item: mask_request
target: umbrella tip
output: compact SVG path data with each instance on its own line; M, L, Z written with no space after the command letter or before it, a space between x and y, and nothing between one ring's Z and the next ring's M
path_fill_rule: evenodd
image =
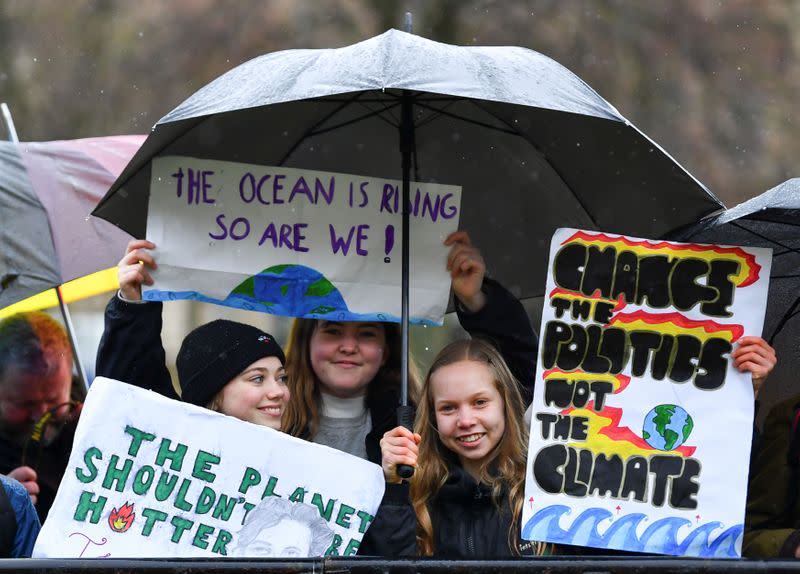
M411 12L406 12L404 16L404 31L408 33L413 33L413 17Z

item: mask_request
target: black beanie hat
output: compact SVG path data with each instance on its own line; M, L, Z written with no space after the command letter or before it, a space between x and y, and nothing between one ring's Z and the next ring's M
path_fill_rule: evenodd
M272 336L250 325L227 320L216 320L199 327L190 332L183 341L176 360L176 364L184 401L200 406L206 406L217 393L229 382L251 364L264 357L277 357L285 366L285 354Z

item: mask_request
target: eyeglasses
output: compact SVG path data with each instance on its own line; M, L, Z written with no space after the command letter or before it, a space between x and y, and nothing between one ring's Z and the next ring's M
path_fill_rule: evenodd
M42 450L54 442L64 427L78 419L80 412L81 402L72 400L52 407L36 422L24 445L21 458L21 466L28 466L37 471L41 461Z

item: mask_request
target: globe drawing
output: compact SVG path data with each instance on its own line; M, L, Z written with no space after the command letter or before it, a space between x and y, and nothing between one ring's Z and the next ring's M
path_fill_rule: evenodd
M670 451L679 447L687 440L693 429L693 421L691 417L682 407L671 404L662 404L655 407L645 416L642 436L649 445L656 449L664 451Z
M326 315L335 311L348 311L347 306L339 291L330 281L317 271L304 265L286 264L270 267L247 279L234 288L227 299L238 299L244 308L264 311L278 315L297 316Z

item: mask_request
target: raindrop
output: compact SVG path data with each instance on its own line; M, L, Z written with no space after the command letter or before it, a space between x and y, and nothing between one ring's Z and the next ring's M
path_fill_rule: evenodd
M425 351L429 351L429 347L427 345L425 348Z
M581 147L581 143L580 142L576 142L576 147Z
M34 62L38 62L38 58L34 57L33 60Z
M139 31L138 34L138 35L141 39L144 35L142 31Z

